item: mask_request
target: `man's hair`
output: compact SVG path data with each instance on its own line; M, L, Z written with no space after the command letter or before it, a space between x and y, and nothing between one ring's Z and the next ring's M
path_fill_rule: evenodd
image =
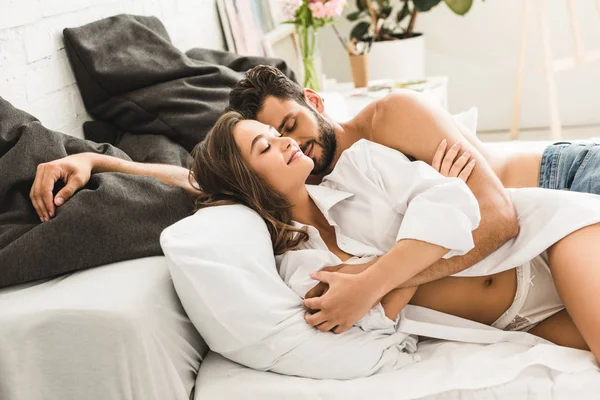
M272 96L280 100L294 100L300 104L309 107L305 100L302 87L290 79L278 69L274 67L266 65L259 65L246 72L245 77L234 86L230 94L228 111L235 111L239 113L246 119L256 119L258 113L262 110L266 97Z

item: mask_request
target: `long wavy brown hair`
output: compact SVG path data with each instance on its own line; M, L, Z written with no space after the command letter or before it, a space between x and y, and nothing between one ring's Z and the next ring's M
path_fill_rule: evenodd
M190 183L202 192L195 201L196 210L207 207L231 204L242 204L256 211L266 223L270 234L275 254L280 254L297 248L299 244L308 239L307 230L297 228L292 225L292 206L286 197L277 191L257 174L244 159L235 141L233 133L236 126L245 119L239 112L230 111L221 116L204 140L195 146L192 152L193 160L189 177Z

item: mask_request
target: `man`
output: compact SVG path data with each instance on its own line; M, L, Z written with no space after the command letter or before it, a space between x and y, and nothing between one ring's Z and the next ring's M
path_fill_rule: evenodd
M537 186L540 155L528 155L521 158L504 160L488 151L478 140L443 109L430 104L419 95L410 91L402 91L370 104L353 119L342 124L329 120L324 114L324 105L317 93L308 89L304 90L273 67L259 66L249 71L244 79L235 86L230 96L230 107L241 113L247 118L254 118L277 129L280 133L294 138L300 145L303 151L315 161L314 175L318 178L331 171L342 152L362 137L398 150L410 157L432 164L447 175L458 154L463 159L472 158L477 163L468 180L468 184L480 204L481 224L473 233L475 248L464 256L440 260L404 284L414 286L451 275L470 267L490 254L518 233L518 224L513 206L502 184L512 187ZM188 181L188 170L174 166L136 163L99 155L92 155L85 153L40 165L31 192L31 199L43 222L54 216L55 206L60 206L88 181L91 173L111 171L153 176L164 182L184 187L193 196L195 191ZM338 293L331 312L343 310L344 300L351 297L352 293L332 286L328 291ZM65 180L66 186L52 199L52 190L57 179ZM516 167L523 173L518 175L512 172ZM376 262L385 262L384 256Z

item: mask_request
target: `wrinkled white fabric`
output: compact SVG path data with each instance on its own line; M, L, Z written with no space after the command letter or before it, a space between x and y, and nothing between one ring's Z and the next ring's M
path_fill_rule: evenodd
M600 391L600 373L591 353L547 344L529 345L503 342L487 345L441 341L419 343L418 353L421 357L421 361L390 372L352 380L310 379L254 370L232 362L210 351L199 372L194 400L214 399L225 400L278 400L282 399L297 400L325 399L330 400L410 400L415 399L440 400L479 400L483 399L506 400L528 400L532 399L557 400L596 400Z

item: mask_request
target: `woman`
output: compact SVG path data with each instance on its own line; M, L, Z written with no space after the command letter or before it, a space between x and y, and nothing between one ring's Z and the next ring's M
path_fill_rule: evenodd
M362 140L343 153L333 172L319 186L311 187L303 184L313 167L311 159L303 155L293 140L281 136L275 129L232 112L222 116L206 139L195 148L191 178L195 180L202 194L197 200L197 208L229 203L241 203L255 210L267 222L275 253L289 255L291 251L301 249L318 250L342 262L357 256L391 254L396 262L394 268L385 271L393 282L404 282L440 258L463 254L473 247L470 233L479 223L478 209L473 197L461 180L443 178L429 166L420 162L412 162L396 151ZM600 358L600 315L585 304L593 298L600 281L600 269L595 265L600 256L592 241L600 237L600 226L588 218L585 223L572 227L571 233L541 254L547 244L529 258L530 262L508 266L491 275L465 278L449 277L414 288L370 287L373 301L359 306L365 315L380 300L387 319L394 319L407 302L508 330L524 330L561 345L591 350L596 358ZM325 331L337 329L320 313L307 316L307 321ZM350 267L344 272L357 273L367 279L383 272L373 268L355 270ZM551 245L567 233L548 239ZM319 302L307 299L304 304L311 307ZM595 216L593 221L600 222L600 216ZM441 221L451 221L442 226Z

